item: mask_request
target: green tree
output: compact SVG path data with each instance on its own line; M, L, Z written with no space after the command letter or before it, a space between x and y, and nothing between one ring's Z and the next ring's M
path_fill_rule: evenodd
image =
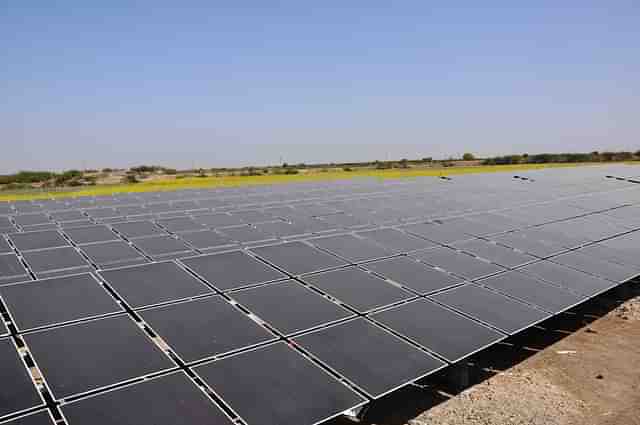
M465 161L471 161L475 160L475 156L471 153L464 153L462 159Z

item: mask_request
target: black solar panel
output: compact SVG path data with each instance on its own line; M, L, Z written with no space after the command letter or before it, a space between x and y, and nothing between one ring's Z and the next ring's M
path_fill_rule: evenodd
M18 413L44 404L37 392L36 388L31 379L27 371L26 367L21 360L15 347L10 339L0 339L0 380L3 384L0 387L0 419L8 415Z
M140 315L153 329L184 361L189 362L225 353L245 347L251 346L274 339L271 334L252 320L244 313L219 296L205 298L141 311Z
M0 236L0 255L13 252L13 250L12 248L4 237Z
M230 425L234 423L182 372L176 372L171 374L114 390L66 404L62 408L62 413L70 425L92 424L97 425L150 424L157 425L189 425L193 424Z
M90 260L101 268L108 268L119 267L128 265L141 264L147 262L143 255L127 243L123 241L112 241L108 242L91 244L82 246L81 249L90 259Z
M57 399L61 399L149 374L173 367L172 363L128 316L118 316L31 333L24 336L36 363L45 376L49 388Z
M321 251L301 242L290 242L285 244L274 245L257 248L253 248L252 252L269 262L279 267L293 275L297 275L339 267L348 264L336 257Z
M115 300L111 297L91 274L78 275L6 285L0 288L0 296L4 301L18 329L22 331L117 312L122 310Z
M547 261L542 261L524 267L520 270L551 283L565 288L576 293L588 296L595 295L616 285L615 283L602 279L587 274L567 267Z
M357 319L295 338L296 342L363 389L372 397L379 397L390 391L413 381L443 367L446 363L407 343L379 327L363 319Z
M173 218L169 219L158 220L158 224L166 229L171 232L178 232L189 231L202 230L205 226L202 224L195 221L189 217L181 217L177 218Z
M70 245L66 239L58 232L54 230L41 231L9 234L9 236L16 248L22 251L41 249L66 246Z
M23 265L15 254L2 254L0 257L0 285L8 283L22 281L31 279Z
M358 238L352 235L337 235L326 237L312 239L308 241L315 246L330 252L352 262L359 262L367 260L372 260L390 256L392 253L374 242L362 238Z
M537 260L537 258L525 253L519 252L507 247L478 239L462 242L454 244L455 248L487 260L504 267L508 268L512 268Z
M589 255L584 254L583 251L572 251L572 252L551 258L550 261L577 269L584 272L610 280L617 283L621 283L638 275L640 271L631 267L618 264Z
M478 282L481 284L495 289L505 294L532 304L552 313L557 313L565 310L585 300L584 296L578 295L546 283L520 272L510 272L505 274L488 278Z
M211 230L206 230L202 231L198 231L180 234L180 238L196 248L202 250L219 247L232 246L236 243L228 237L224 236L218 232Z
M347 304L361 312L366 312L373 309L411 298L412 294L377 277L358 268L352 267L313 275L304 278L304 281L327 293L338 300Z
M504 335L483 325L444 308L432 302L422 299L372 315L375 320L385 325L445 358L450 362L454 362L504 338Z
M437 301L500 329L507 333L511 334L534 324L549 317L550 313L535 308L472 284L468 284L431 296L431 298Z
M461 280L453 276L420 263L405 257L400 257L366 264L362 266L390 280L400 284L422 294L430 293L460 284Z
M272 284L238 292L232 294L233 298L269 324L285 334L290 334L346 318L354 314L303 286L297 282L289 280L281 283Z
M64 231L67 235L72 240L77 244L86 244L90 243L110 241L119 239L118 236L105 225L98 225L94 226L89 226L73 228L65 228Z
M79 271L90 270L88 263L73 247L63 247L44 250L24 252L23 257L33 272L38 276L44 277L58 272L69 274L78 273Z
M128 238L133 238L164 234L165 232L152 223L148 221L133 221L129 222L125 222L113 224L112 227L119 233L123 235Z
M208 287L172 262L162 262L98 272L132 308L137 308L184 299L213 292Z
M273 425L294 424L315 424L335 416L348 409L362 404L365 400L308 360L282 343L277 343L267 347L233 356L195 368L195 372L218 394L249 424Z
M225 253L206 255L181 259L181 262L198 275L217 288L222 291L238 288L254 284L263 283L285 278L286 275L267 265L240 251L233 251Z
M478 259L469 255L457 252L448 248L438 248L414 253L412 255L424 262L460 276L466 279L473 280L477 279L503 271L504 268Z
M132 242L135 246L147 255L155 259L161 259L171 256L188 255L191 251L189 247L179 240L169 235L161 235L136 239Z
M241 226L218 228L218 231L230 239L237 243L247 243L271 240L275 237L254 227L246 225L241 225Z
M433 247L436 245L433 243L420 238L413 237L398 230L390 228L386 228L380 229L360 232L356 233L362 237L372 240L383 246L387 249L395 253L406 252Z

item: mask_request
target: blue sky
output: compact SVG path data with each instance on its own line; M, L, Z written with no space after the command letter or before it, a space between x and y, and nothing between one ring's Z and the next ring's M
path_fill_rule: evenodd
M119 166L149 163L178 167L206 167L277 163L282 159L288 163L458 156L467 151L482 155L552 151L580 151L640 148L640 3L636 1L540 1L527 3L507 1L247 1L112 1L108 2L4 0L0 6L0 144L0 171Z

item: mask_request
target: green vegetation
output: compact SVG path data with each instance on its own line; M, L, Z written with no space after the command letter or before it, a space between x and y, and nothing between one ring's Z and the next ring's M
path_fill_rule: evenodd
M590 153L563 153L557 154L545 153L533 155L524 154L520 155L510 155L487 158L482 161L483 165L529 164L567 163L607 162L616 162L640 160L640 151L635 153L629 152L599 152L595 151Z

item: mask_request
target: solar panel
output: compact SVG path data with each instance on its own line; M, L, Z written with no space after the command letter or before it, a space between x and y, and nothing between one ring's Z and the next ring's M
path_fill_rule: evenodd
M221 233L237 243L247 243L271 240L275 237L254 227L246 225L240 225L242 226L220 228L216 229Z
M50 223L49 217L43 213L36 213L32 214L25 214L14 216L15 223L21 226L26 226L42 224Z
M236 217L231 215L227 213L217 213L213 214L198 215L194 217L194 221L207 227L214 228L224 227L229 226L240 225L244 223L240 217Z
M81 270L90 270L87 261L72 247L63 247L44 250L24 252L23 256L32 271L36 273L36 276L42 276L51 275L61 271L68 274L77 273Z
M318 250L302 242L296 242L298 241L268 246L251 249L255 254L293 275L299 275L312 272L325 270L346 265L345 261L341 260L336 257Z
M458 249L487 260L504 267L508 268L512 268L537 260L537 258L494 243L489 242L478 239L462 242L454 244L454 248Z
M347 304L361 312L366 312L370 310L411 298L412 294L377 277L358 268L352 267L313 275L304 278L304 281L327 293L338 300Z
M121 267L128 265L141 264L147 262L146 258L127 243L123 241L112 241L110 242L98 243L82 246L81 249L98 267L103 268Z
M30 279L23 265L15 254L4 254L0 256L0 285L19 281L28 280Z
M199 276L217 288L222 291L238 288L254 284L264 283L285 278L286 275L275 269L257 260L241 251L232 251L225 253L206 255L181 259L180 261Z
M621 283L632 278L640 273L640 271L629 266L624 266L586 254L582 251L574 251L551 258L549 261L571 267L576 269L617 283Z
M284 238L301 235L309 233L304 227L300 225L278 220L278 221L265 222L256 224L255 227L260 231L269 235L274 238Z
M474 257L458 252L448 248L437 248L424 251L415 252L412 255L427 263L470 280L474 280L503 271L504 268L478 259Z
M422 249L434 247L435 245L431 242L425 240L410 236L398 230L390 228L382 228L384 229L379 229L361 232L356 233L360 236L374 241L383 246L387 249L395 253L407 252Z
M362 404L365 400L308 360L282 343L276 343L267 347L243 353L198 367L194 370L216 393L220 395L247 424L275 425L292 424L315 424L331 418L346 410Z
M512 334L541 321L549 317L550 313L542 311L473 284L468 284L430 296L437 301L500 329L506 333Z
M430 293L460 284L461 280L453 276L420 263L406 257L400 257L391 259L364 264L363 267L376 273L392 281L407 287L419 293L424 294Z
M0 288L0 296L4 301L19 331L23 331L102 315L117 312L122 310L115 300L111 297L91 274L78 275L6 285Z
M159 236L154 236L136 239L132 242L135 246L147 255L155 259L160 259L168 257L173 257L181 255L186 255L191 252L190 248L174 237L167 235L163 235Z
M88 218L79 210L68 210L62 211L54 212L50 214L51 218L55 221L61 222L70 221L75 221L84 219Z
M538 240L531 236L525 231L523 232L516 232L493 236L491 239L508 247L514 248L541 258L548 257L566 250L566 248L559 244L554 242Z
M189 217L179 217L177 218L165 219L156 221L158 224L166 229L171 232L179 232L201 230L204 228L204 225L196 222L193 218Z
M197 249L203 250L211 248L230 246L235 245L234 241L214 230L205 230L203 231L199 231L184 233L180 234L180 238L188 243Z
M134 238L157 235L166 233L149 221L131 221L129 222L125 222L113 224L112 227L119 233L123 235L127 238Z
M201 390L197 388L183 372L176 372L168 375L148 380L111 391L79 400L62 406L61 410L69 425L93 424L98 425L149 424L158 425L188 425L193 424L232 425L233 423Z
M208 287L172 262L155 263L109 270L98 272L119 295L123 297L132 308L139 308L193 297L213 292Z
M190 362L218 355L273 340L275 337L221 297L215 296L141 311L140 315L167 344L186 362Z
M35 413L28 414L7 422L3 422L3 424L10 425L54 425L54 422L48 410L43 410Z
M9 234L8 236L16 247L18 249L23 251L50 248L66 246L69 246L68 241L62 237L60 233L54 230L44 230L46 231L41 231Z
M580 252L617 264L627 267L633 268L635 270L640 270L640 258L635 253L620 249L604 242L581 248ZM617 240L615 239L609 241L614 242Z
M84 244L109 241L118 240L118 236L105 225L96 225L94 226L89 226L74 228L65 228L64 231L69 237L72 240L77 244Z
M127 315L95 320L88 322L60 327L23 335L35 361L43 373L49 388L56 399L62 399L143 376L173 367L172 363Z
M354 314L318 294L306 288L297 282L289 280L287 281L268 285L233 293L232 298L275 328L285 334L290 334L347 318Z
M269 221L273 220L275 218L269 214L259 210L245 210L243 211L233 211L230 215L237 217L244 222L249 223L257 223Z
M339 235L320 238L315 238L307 241L315 246L335 254L349 261L358 262L383 258L392 255L392 253L376 243L350 235Z
M376 398L441 368L447 364L407 343L379 327L363 319L356 319L351 321L303 335L293 340L297 343L367 392L370 397Z
M584 296L578 295L549 284L543 282L531 276L518 272L509 272L501 275L488 278L478 282L481 284L497 290L505 294L539 307L551 313L558 313L567 309L585 300Z
M449 244L455 242L473 238L474 237L465 233L453 225L447 224L424 223L401 226L401 229L407 232L437 243Z
M425 347L442 356L451 362L455 362L487 346L497 342L506 336L481 324L424 299L420 299L373 315L372 318Z
M0 387L0 419L11 414L16 414L25 410L39 406L44 404L38 394L25 366L21 360L15 347L10 339L0 339L0 382L4 383Z
M558 285L580 294L587 296L593 296L614 286L613 282L598 278L576 270L557 264L547 261L543 261L523 267L521 271L531 274L550 283Z
M8 253L13 253L13 251L12 247L8 244L7 240L0 236L0 255Z

